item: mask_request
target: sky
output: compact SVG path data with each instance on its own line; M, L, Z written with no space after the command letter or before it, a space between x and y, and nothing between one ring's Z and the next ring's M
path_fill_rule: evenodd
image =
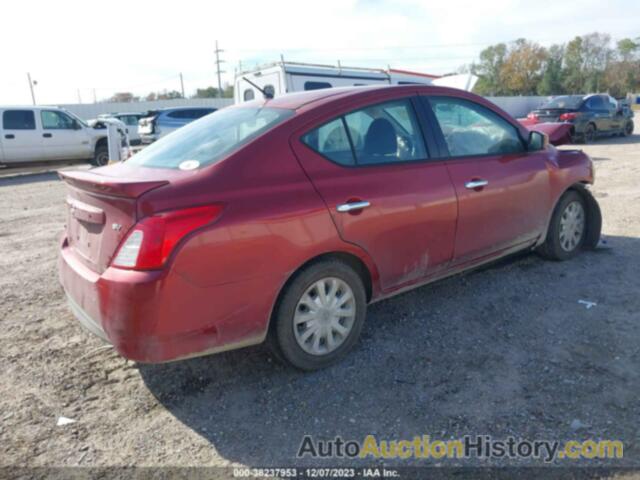
M217 84L214 53L216 39L223 50L223 82L233 83L234 71L241 65L246 68L279 60L282 54L285 60L334 64L339 60L343 66L409 69L434 74L444 74L477 60L479 52L489 45L524 37L546 45L567 41L576 36L597 31L611 34L614 40L640 37L640 3L636 0L528 0L421 0L295 0L191 1L167 2L105 0L97 2L63 0L50 1L12 0L3 5L0 25L0 105L31 104L27 71L37 84L34 88L37 102L42 104L89 103L107 98L116 92L131 92L140 96L152 91L180 90L180 72L184 79L185 94L190 95L197 89Z

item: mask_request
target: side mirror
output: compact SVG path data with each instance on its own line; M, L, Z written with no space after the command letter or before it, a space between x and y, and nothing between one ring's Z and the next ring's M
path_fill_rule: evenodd
M73 129L76 130L80 130L82 127L77 120L73 120Z
M549 145L549 138L546 134L536 131L530 131L528 141L528 151L536 151L545 150Z

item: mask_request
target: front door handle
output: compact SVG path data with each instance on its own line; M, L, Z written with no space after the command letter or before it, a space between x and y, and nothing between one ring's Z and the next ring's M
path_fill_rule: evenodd
M341 213L349 212L357 210L361 210L370 206L370 202L366 201L355 201L357 202L352 202L341 204L337 206L336 210Z
M51 138L52 136L52 134L50 133L44 133L43 136L45 138Z
M15 135L13 134L5 134L5 139L15 139Z
M465 183L465 188L474 190L480 188L487 186L489 182L487 180L479 179L475 179Z

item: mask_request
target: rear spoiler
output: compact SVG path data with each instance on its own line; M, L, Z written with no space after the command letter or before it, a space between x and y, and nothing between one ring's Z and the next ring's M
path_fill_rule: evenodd
M144 181L133 179L108 177L89 171L79 171L70 171L58 172L59 177L68 184L83 190L105 195L112 196L130 198L136 198L149 191L169 183L169 180L156 180Z

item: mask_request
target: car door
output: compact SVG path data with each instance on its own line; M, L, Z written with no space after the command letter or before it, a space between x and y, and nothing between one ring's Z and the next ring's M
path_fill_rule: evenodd
M606 99L610 117L610 131L614 131L618 132L623 130L624 124L624 117L623 112L618 103L617 100L609 96L605 96Z
M586 105L590 112L592 121L595 125L598 132L609 132L612 128L612 117L608 105L603 96L599 95L593 95L586 100Z
M61 111L57 110L50 110L42 109L40 113L42 128L43 146L46 159L50 160L79 159L89 158L91 155L91 144L90 139L86 131L72 117Z
M446 268L452 257L457 210L455 193L443 162L430 160L421 128L416 115L416 102L408 97L354 107L342 114L328 114L314 125L296 133L292 139L292 147L301 164L325 202L343 240L358 245L369 254L377 266L382 290L389 291L418 282Z
M4 155L4 161L8 163L18 162L39 161L43 157L41 132L39 131L34 110L28 109L7 109L2 112L2 121L1 130Z
M454 265L471 262L523 246L536 240L545 229L551 200L546 154L542 152L530 152L526 150L526 143L520 136L518 127L488 107L467 99L450 96L423 97L425 106L437 125L437 133L443 153L449 157L446 163L458 198L458 219L454 255Z

